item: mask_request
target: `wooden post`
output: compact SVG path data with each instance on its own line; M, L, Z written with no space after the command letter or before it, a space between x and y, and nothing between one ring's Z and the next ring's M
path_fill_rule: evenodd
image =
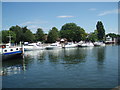
M22 54L24 54L24 45L22 45Z

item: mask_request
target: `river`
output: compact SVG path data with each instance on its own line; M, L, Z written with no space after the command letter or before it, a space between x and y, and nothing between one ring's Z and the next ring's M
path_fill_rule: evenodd
M118 86L118 49L120 46L114 45L109 45L111 46L99 47L95 47L75 48L64 49L52 50L46 50L32 51L28 51L24 53L24 58L18 58L11 60L7 60L2 62L4 75L3 74L2 80L3 78L2 84L3 88L113 88L117 86Z

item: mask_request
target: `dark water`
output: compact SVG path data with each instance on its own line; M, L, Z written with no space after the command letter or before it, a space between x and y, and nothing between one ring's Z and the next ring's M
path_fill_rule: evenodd
M118 47L120 46L104 46L106 47L80 48L63 49L55 50L47 50L35 51L31 51L25 52L25 54L24 59L17 59L13 60L3 61L3 69L4 73L3 80L3 88L112 88L118 86Z

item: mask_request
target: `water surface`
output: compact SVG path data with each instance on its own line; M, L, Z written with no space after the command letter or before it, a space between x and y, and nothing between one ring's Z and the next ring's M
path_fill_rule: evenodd
M67 49L49 50L29 51L25 52L24 59L21 58L12 60L3 61L3 69L4 73L3 80L3 88L112 88L118 86L118 46L113 46L97 47L73 48Z

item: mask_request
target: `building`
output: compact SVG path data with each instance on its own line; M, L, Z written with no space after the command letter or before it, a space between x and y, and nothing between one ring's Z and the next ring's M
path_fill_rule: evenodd
M113 38L109 36L108 36L104 39L106 39L105 42L107 44L115 44L117 40L117 38Z

